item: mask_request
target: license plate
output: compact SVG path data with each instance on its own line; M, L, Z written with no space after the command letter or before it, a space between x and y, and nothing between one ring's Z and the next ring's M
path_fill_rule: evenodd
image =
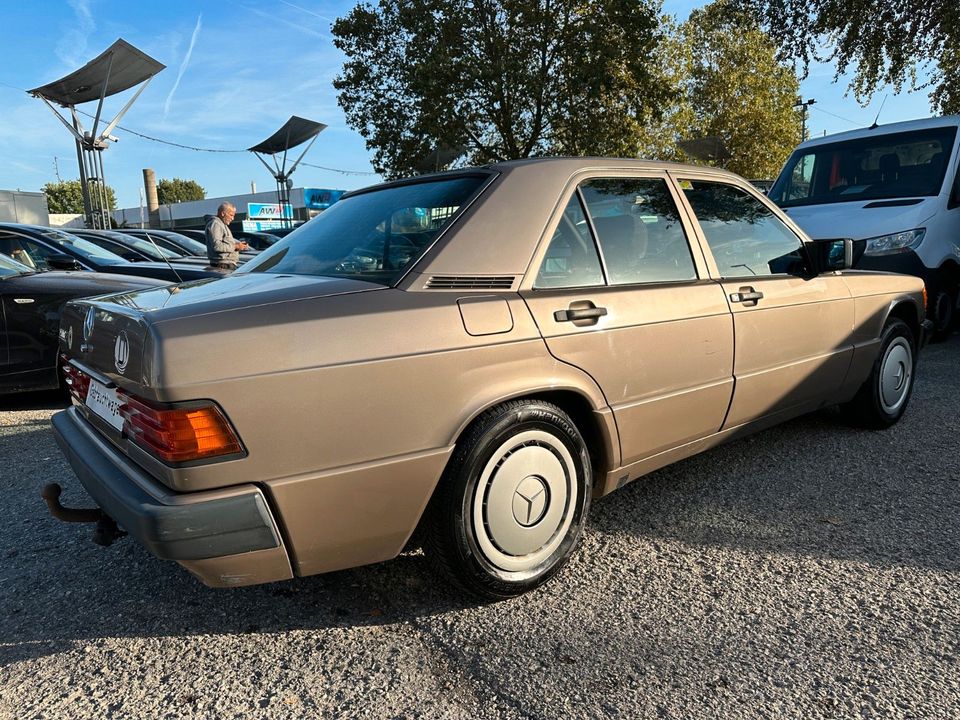
M116 388L109 388L96 380L91 378L86 400L87 408L121 432L123 427L123 418L119 411L121 403L118 399Z

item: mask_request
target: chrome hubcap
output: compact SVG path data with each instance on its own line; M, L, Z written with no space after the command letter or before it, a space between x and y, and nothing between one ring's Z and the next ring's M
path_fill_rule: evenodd
M532 569L549 558L562 542L570 526L578 493L577 486L576 464L568 450L554 435L538 430L518 433L498 447L482 471L476 487L472 503L473 528L478 548L488 562L504 571L523 571Z
M913 362L912 355L912 350L908 342L902 338L897 338L887 349L881 364L880 381L880 400L884 410L889 413L895 413L905 401L912 379Z

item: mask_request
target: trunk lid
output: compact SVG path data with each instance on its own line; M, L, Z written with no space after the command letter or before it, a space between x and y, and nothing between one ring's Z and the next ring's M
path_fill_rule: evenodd
M265 273L238 273L227 277L152 288L98 298L71 301L65 308L61 318L60 337L61 352L101 377L146 397L154 397L156 389L151 381L154 376L153 339L151 328L158 323L237 310L244 311L263 306L351 293L384 289L372 283L347 279L309 276L276 275Z

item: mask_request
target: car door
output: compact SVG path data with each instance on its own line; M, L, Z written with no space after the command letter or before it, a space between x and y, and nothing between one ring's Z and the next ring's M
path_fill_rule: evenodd
M837 272L811 276L806 251L800 238L749 186L725 178L673 172L697 224L712 275L718 279L732 310L735 336L734 397L724 428L731 428L780 413L818 405L837 393L849 367L853 347L854 303L848 288Z
M8 345L8 356L6 371L10 373L21 373L55 367L60 298L58 294L40 291L35 287L27 287L29 278L13 277L5 280L2 300L6 325L5 332Z
M568 189L550 226L521 292L551 352L558 359L582 369L597 381L614 413L620 437L623 466L719 431L732 395L733 321L721 286L708 278L704 259L677 207L677 195L664 172L614 177L607 175L584 177Z

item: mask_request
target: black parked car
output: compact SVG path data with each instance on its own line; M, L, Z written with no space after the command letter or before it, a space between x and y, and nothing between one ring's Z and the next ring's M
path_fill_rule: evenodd
M201 265L181 263L173 263L172 267L162 262L131 262L92 242L58 229L9 223L0 223L0 252L36 270L86 270L109 273L117 273L177 282L213 277L222 277L222 275Z
M246 231L239 227L235 227L236 223L230 225L231 232L236 239L246 242L252 250L261 251L266 249L279 240L279 237L266 232ZM175 231L205 244L206 240L206 235L204 230L191 229L179 229Z
M160 246L178 252L182 255L197 257L206 257L206 247L204 243L175 231L144 228L117 228L115 232L153 241Z
M58 332L61 309L67 300L83 297L124 292L161 286L169 284L155 279L88 272L39 272L8 257L0 255L0 380L0 394L31 390L58 388ZM74 343L82 342L82 338L74 338Z
M119 229L115 231L147 239L151 239L158 244L173 249L179 248L189 256L207 258L207 252L205 243L175 231L151 229ZM252 258L256 253L244 252L240 254L240 263Z
M130 234L107 230L70 229L71 234L90 241L132 262L154 261L183 263L193 265L207 266L209 263L206 257L187 256L180 252L164 247L158 243Z

